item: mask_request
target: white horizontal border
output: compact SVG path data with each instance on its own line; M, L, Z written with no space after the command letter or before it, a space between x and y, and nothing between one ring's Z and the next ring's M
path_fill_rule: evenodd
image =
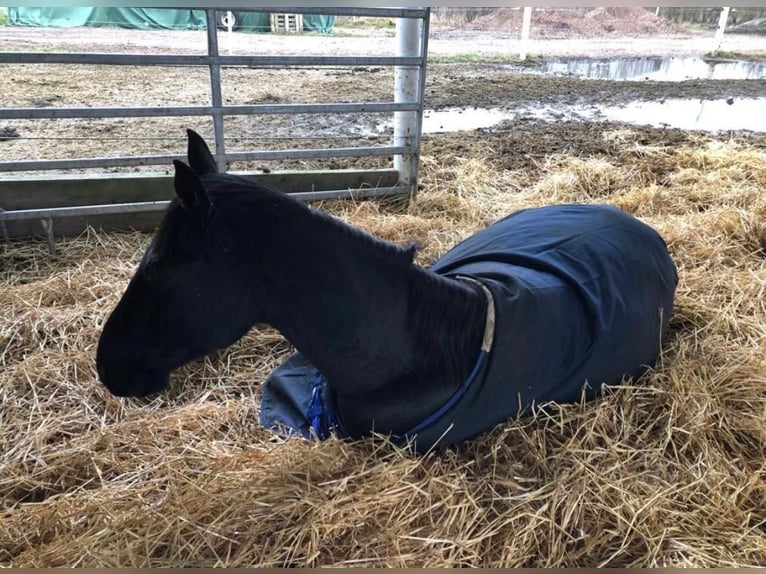
M724 4L731 7L751 7L762 4L763 0L650 0L599 0L592 2L584 0L433 0L425 4L421 1L413 0L303 0L299 2L283 0L273 0L267 3L238 0L215 1L211 0L165 0L111 1L92 2L89 6L110 7L164 8L192 8L197 9L209 7L220 9L246 9L258 11L259 7L279 8L320 7L404 7L408 8L423 7L519 7L527 6L538 7L618 7L622 6L671 7L720 7ZM11 0L12 6L23 7L70 7L83 6L82 0L76 1Z

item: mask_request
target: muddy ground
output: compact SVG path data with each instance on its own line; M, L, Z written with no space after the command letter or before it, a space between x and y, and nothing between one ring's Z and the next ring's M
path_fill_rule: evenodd
M522 64L513 60L518 44L517 31L432 28L424 105L428 109L459 107L497 108L517 112L513 119L491 129L424 135L424 153L441 157L491 154L503 168L532 167L551 153L610 154L602 133L616 126L602 122L570 122L562 115L560 122L543 123L528 112L530 106L622 104L678 98L703 99L751 98L766 95L766 80L693 80L681 82L591 80L541 75L538 70L543 60L575 55L592 57L666 55L703 56L713 43L711 33L677 33L651 38L604 37L600 38L534 39L531 46L532 61ZM209 102L207 69L167 68L7 65L0 77L0 90L8 107L205 105ZM0 142L0 157L7 161L30 159L183 152L183 127L192 127L207 135L213 134L209 118L153 119L4 121L0 126L22 136ZM230 104L392 101L394 75L390 69L374 67L274 70L239 67L222 70L224 103ZM228 150L354 145L390 140L390 117L365 113L357 116L323 117L313 115L236 117L226 119ZM102 28L40 29L1 27L0 50L94 51L200 53L204 50L204 31L140 31ZM337 30L330 36L307 34L296 36L238 33L221 35L221 53L288 53L390 55L393 49L393 31L387 30ZM346 167L388 165L388 158L238 165L233 168ZM766 37L729 35L721 49L755 56L766 54ZM689 132L641 126L636 132L661 145L690 137Z

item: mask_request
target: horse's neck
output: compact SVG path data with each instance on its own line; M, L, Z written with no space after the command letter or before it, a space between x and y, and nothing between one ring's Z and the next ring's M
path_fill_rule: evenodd
M288 257L293 259L274 282L279 308L270 322L323 373L340 398L348 403L358 402L360 414L375 397L376 408L385 410L387 399L391 404L391 417L409 420L407 408L397 413L406 397L412 399L419 408L431 409L447 398L469 373L480 350L486 307L485 297L472 286L436 275L413 264L406 255L367 236L349 230L341 223L319 216L315 230L301 226L305 243ZM293 233L293 240L300 241Z
M362 436L371 430L403 434L441 407L469 375L479 356L486 317L487 302L485 296L467 284L435 275L412 265L408 292L399 296L407 302L401 307L407 315L403 330L379 341L378 353L383 353L375 367L359 374L361 380L375 381L376 387L360 395L348 392L331 384L337 394L336 402L346 430L353 436ZM397 345L398 340L406 343Z

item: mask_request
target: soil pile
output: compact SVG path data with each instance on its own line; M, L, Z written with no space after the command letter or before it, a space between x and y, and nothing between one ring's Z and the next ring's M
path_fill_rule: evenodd
M599 7L584 13L578 9L533 9L531 36L543 38L566 37L588 37L618 35L635 36L675 33L679 31L679 27L673 22L657 16L643 8L635 7ZM502 8L490 14L475 19L467 27L472 29L493 31L506 30L520 30L523 10L519 8Z

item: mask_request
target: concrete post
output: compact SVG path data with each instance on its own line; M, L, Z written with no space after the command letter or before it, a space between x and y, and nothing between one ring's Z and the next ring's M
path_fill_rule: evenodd
M396 22L396 57L419 57L419 20L412 18L398 18ZM395 103L417 102L419 94L419 77L418 68L406 66L396 66L394 71L395 83L395 89L394 99ZM401 112L397 110L394 114L394 146L408 146L413 147L419 139L418 128L418 116L416 111ZM400 183L414 186L416 182L418 155L414 154L399 154L394 156L394 168L400 173Z
M718 27L715 34L713 52L717 52L721 47L730 9L730 7L723 7L720 15L719 20Z
M524 7L521 36L521 43L520 60L525 61L527 57L531 24L532 7Z

